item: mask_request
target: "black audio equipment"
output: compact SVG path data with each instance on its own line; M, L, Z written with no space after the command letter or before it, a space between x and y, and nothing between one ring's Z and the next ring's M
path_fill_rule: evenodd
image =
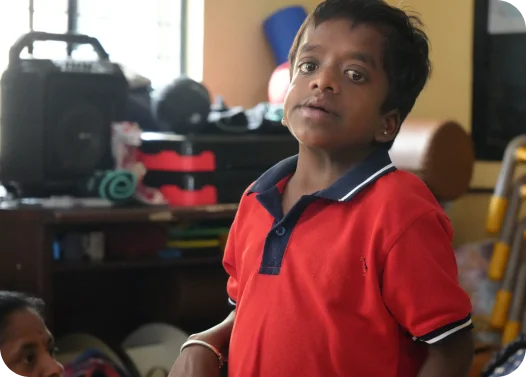
M74 195L79 182L84 182L96 171L114 168L111 148L111 122L123 119L128 95L128 83L120 66L110 61L109 56L97 39L86 35L74 34L55 34L39 32L31 32L20 37L10 49L8 67L1 77L1 104L0 181L7 186L15 185L24 196ZM63 60L21 58L21 52L36 41L58 41L70 45L90 44L99 57L93 61L79 61L69 57Z

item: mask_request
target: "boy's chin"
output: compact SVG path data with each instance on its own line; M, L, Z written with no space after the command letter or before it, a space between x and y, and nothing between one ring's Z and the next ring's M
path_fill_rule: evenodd
M353 144L352 140L348 140L349 136L344 133L332 132L326 127L313 127L305 126L303 127L288 127L292 135L296 138L300 145L308 149L319 151L324 151L331 152L345 148L348 144Z
M336 146L334 140L328 139L329 138L310 136L311 137L306 136L300 137L296 136L296 138L300 144L308 149L322 151L329 151L333 150Z
M330 154L338 154L344 151L349 152L353 150L363 148L363 145L354 142L349 140L342 140L342 138L335 138L337 137L330 138L319 136L309 135L311 136L302 135L300 136L294 135L302 148L310 150L314 152L324 152Z

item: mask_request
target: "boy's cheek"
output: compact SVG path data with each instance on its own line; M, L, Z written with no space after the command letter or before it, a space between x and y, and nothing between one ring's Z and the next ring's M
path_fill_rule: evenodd
M294 81L292 81L289 86L285 95L284 104L284 115L286 119L291 115L290 112L293 109L294 105L294 95L295 85Z

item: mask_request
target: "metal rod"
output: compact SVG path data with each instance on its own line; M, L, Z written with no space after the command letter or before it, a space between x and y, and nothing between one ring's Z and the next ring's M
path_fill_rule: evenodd
M31 32L34 31L34 0L29 0L29 29ZM33 43L30 43L28 47L28 51L31 56L33 53L34 47Z
M78 30L78 0L68 0L67 15L67 33L76 33ZM75 45L71 43L67 43L67 53L68 57L71 57L72 53L75 48Z
M187 0L181 0L180 27L180 66L181 74L187 74L187 63L186 59L187 55L187 28L188 26L187 21L188 5Z

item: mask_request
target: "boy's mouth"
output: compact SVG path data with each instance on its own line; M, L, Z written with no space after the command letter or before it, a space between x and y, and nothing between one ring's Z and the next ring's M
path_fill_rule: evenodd
M303 110L304 115L308 117L324 117L328 115L335 116L337 115L332 109L329 102L325 99L320 97L312 97L302 102L299 108Z
M308 105L309 106L305 106L311 109L318 110L324 112L328 114L329 112L329 111L325 109L326 108L320 106L316 106Z

